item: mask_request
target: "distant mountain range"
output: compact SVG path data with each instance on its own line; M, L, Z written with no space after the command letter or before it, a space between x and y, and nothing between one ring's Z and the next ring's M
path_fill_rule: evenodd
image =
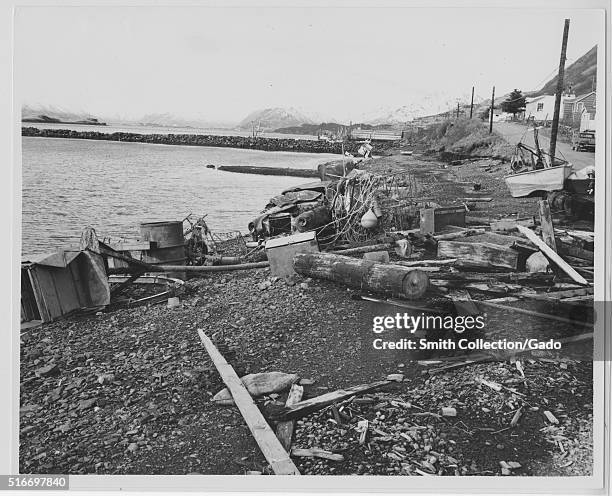
M23 105L21 118L22 122L39 123L57 123L78 124L101 125L107 125L88 113L74 113L54 106L32 105Z
M254 126L266 130L271 130L284 127L297 126L304 124L317 124L314 120L298 109L291 107L286 108L282 107L276 107L274 108L266 108L252 112L239 123L237 127L244 130L250 129Z
M144 116L137 121L138 124L148 126L173 127L211 128L222 128L233 127L235 123L220 121L213 121L209 120L204 117L197 118L183 118L170 113L152 113Z

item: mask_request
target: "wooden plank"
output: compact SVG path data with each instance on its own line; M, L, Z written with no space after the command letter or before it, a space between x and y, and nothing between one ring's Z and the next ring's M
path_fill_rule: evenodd
M594 252L572 245L569 245L565 243L560 243L557 252L564 256L569 256L592 262L594 261Z
M593 323L583 322L550 314L504 305L485 300L481 300L476 302L478 304L507 311L510 311L553 321L572 325L576 327L586 327L593 328Z
M575 270L544 242L531 230L523 226L518 225L517 228L522 233L540 249L544 255L545 255L569 276L574 281L579 284L588 285L588 281Z
M472 229L463 229L460 231L450 233L438 234L433 236L437 241L446 240L450 240L458 238L471 236L476 235L484 234L485 230L481 228L474 228Z
M292 438L295 426L295 420L286 420L278 423L276 431L277 437L286 451L289 452L291 449ZM297 384L293 384L289 392L285 405L287 408L299 402L302 398L304 390L303 386Z
M420 210L420 232L423 234L430 234L435 232L435 209L431 208L424 208Z
M451 298L459 316L469 316L480 315L481 313L478 308L475 304L467 290L457 289L448 292L448 296Z
M314 457L331 460L332 461L344 461L344 456L340 454L333 453L333 452L321 449L316 447L301 449L295 448L291 451L291 455L297 457Z
M554 228L548 200L544 199L539 201L538 204L540 218L541 232L543 240L553 251L557 252L556 241L555 239Z
M395 382L393 381L384 380L368 384L364 384L344 389L334 391L306 400L297 403L289 407L287 407L279 414L279 418L284 419L296 419L317 411L327 406L352 397L357 395L364 394Z
M411 261L407 261L393 262L409 267L417 267L422 268L420 267L435 266L453 266L457 261L456 257L451 259L421 260Z
M217 369L224 383L230 391L235 402L260 449L276 475L300 475L299 471L255 404L253 399L232 367L219 352L210 339L202 330L198 329L199 337Z
M517 270L518 266L518 253L512 249L501 246L488 243L475 243L451 241L440 241L438 244L438 257L447 258L458 258L457 264L463 266L469 266L491 268L501 268L513 270Z

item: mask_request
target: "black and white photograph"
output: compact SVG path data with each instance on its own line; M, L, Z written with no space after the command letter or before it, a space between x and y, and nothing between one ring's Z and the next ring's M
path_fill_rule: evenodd
M511 491L527 479L567 480L566 489L604 479L604 371L609 343L605 242L606 148L607 73L606 9L579 2L430 6L403 2L211 3L168 5L15 5L12 16L15 204L14 301L20 300L20 323L14 322L15 456L13 473L30 476L191 476L250 476L246 487L265 487L265 476L353 476L360 480L390 480L407 492L413 485L446 483L455 488L483 478Z

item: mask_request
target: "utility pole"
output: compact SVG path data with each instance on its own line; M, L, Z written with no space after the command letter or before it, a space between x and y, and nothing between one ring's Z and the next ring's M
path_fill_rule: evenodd
M489 128L489 134L493 133L492 132L493 126L494 101L495 95L495 86L493 86L491 103L489 121L490 119Z
M458 103L457 101L457 111L456 118L459 119L460 105L459 101Z
M470 119L472 119L473 115L474 96L474 85L472 88L471 98L470 113Z
M554 161L556 150L556 145L558 130L559 119L561 99L561 94L563 90L564 69L566 58L566 53L570 20L571 19L565 19L559 67L556 93L555 98L554 112L551 131L550 148L549 153L551 166L554 166Z

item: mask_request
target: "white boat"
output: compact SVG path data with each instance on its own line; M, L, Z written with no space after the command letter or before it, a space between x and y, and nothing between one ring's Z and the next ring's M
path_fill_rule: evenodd
M506 184L510 192L512 197L525 197L537 191L549 192L563 189L565 179L572 173L572 165L568 163L561 165L523 172L514 173L504 178Z

